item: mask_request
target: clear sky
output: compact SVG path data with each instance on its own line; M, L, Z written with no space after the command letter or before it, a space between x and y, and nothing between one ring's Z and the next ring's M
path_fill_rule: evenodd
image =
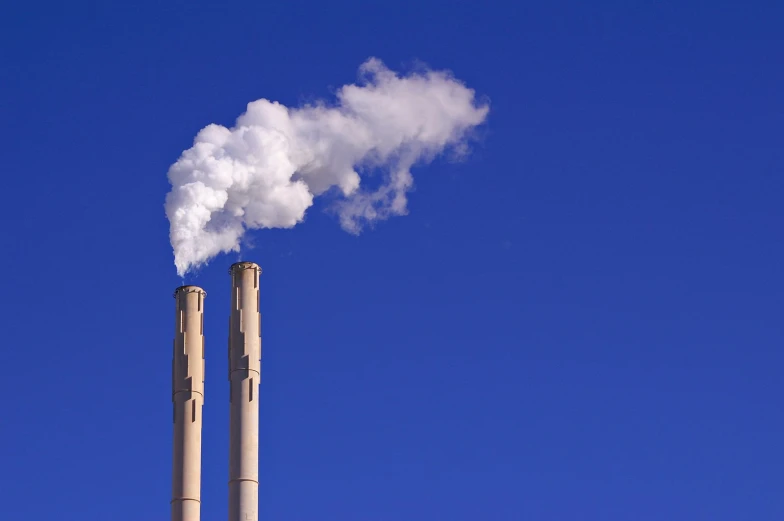
M784 519L782 389L784 280L782 276L784 63L782 2L472 2L450 1L338 2L109 2L7 3L0 13L0 148L2 156L0 335L0 519L33 521L165 521L169 515L171 460L170 362L174 321L172 290L183 282L175 273L163 205L167 170L206 123L232 124L248 102L263 97L292 106L333 95L370 55L403 72L420 62L452 72L491 104L491 112L468 159L415 168L408 216L390 219L358 237L346 233L319 202L295 230L255 231L241 258L261 263L264 343L260 439L260 520L297 521L581 521L723 521ZM240 256L221 255L188 282L207 289L205 328L207 368L203 455L202 520L225 520L227 504L228 406L226 354L230 264Z

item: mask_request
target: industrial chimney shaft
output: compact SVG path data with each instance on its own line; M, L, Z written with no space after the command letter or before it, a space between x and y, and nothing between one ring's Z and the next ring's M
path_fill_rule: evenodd
M240 262L232 265L229 271L232 280L231 309L229 325L230 436L229 460L229 521L258 521L258 471L259 389L261 364L261 321L259 297L259 278L262 270L256 263Z
M201 453L202 437L202 411L204 396L204 353L203 314L205 291L195 286L182 286L175 291L175 333L173 347L172 376L172 390L174 433L173 438L173 471L171 513L171 521L199 521L200 515Z

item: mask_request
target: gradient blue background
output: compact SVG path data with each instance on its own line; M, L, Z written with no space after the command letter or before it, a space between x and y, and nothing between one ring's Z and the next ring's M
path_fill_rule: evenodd
M784 63L782 2L468 2L427 0L415 2L132 2L5 3L0 13L0 245L0 397L0 516L3 520L112 521L168 520L171 458L170 359L176 277L163 208L167 168L208 122L231 124L249 101L264 97L292 105L332 95L369 55L406 71L419 60L451 71L491 102L492 112L470 159L457 165L443 159L416 171L409 216L385 222L358 238L344 233L319 203L297 229L254 232L255 248L241 255L263 265L264 358L262 388L260 519L288 521L530 520L535 521L723 521L784 519L782 386L784 280L782 276ZM206 288L207 369L203 456L203 520L226 519L228 430L226 347L230 256L221 256L189 282Z

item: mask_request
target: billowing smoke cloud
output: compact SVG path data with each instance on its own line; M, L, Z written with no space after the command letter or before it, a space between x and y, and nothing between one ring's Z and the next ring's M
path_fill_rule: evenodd
M340 87L335 105L319 103L293 109L264 99L251 102L232 128L212 124L199 131L192 147L184 152L167 174L172 187L165 204L177 271L181 276L222 252L238 251L246 230L264 228L290 228L302 221L314 197L329 191L338 196L334 206L344 230L358 234L365 224L406 213L407 193L414 183L409 169L418 162L428 162L447 148L464 153L468 131L485 120L489 107L476 102L474 92L445 72L431 70L400 77L377 59L371 58L360 67L360 84ZM364 188L361 175L375 174L374 189Z

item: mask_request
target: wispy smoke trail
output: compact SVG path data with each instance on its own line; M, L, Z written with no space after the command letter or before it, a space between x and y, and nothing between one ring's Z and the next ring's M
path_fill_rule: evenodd
M485 120L489 107L475 101L474 92L446 72L432 71L399 76L372 57L360 67L361 82L338 89L336 105L320 103L294 109L263 99L251 102L232 128L211 124L200 131L191 146L167 172L172 187L165 204L177 271L181 276L222 252L238 251L246 229L289 228L302 221L315 196L333 191L340 196L335 207L344 230L359 234L364 224L406 213L406 194L414 182L409 169L417 162L426 162L449 146L458 152L464 151L468 131ZM381 185L370 190L362 186L360 173L380 173Z

